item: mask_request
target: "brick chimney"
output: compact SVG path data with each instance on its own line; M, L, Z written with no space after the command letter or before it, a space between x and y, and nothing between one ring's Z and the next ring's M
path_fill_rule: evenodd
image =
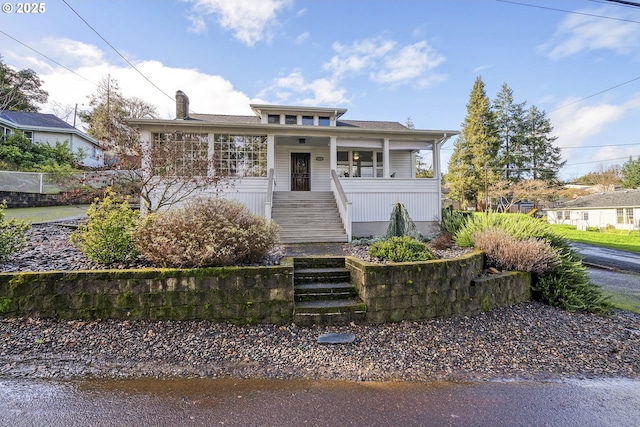
M175 96L176 104L176 119L188 119L189 115L189 98L185 93L178 89Z

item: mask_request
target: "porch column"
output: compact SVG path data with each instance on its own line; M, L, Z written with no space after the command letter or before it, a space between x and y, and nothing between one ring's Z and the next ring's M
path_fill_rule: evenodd
M275 170L275 135L271 134L267 134L267 171L274 167Z
M209 132L208 137L208 170L207 172L208 176L215 176L216 173L215 166L213 159L215 158L215 134Z
M440 175L440 171L441 167L440 162L440 151L441 145L434 141L432 145L432 156L433 168L434 178L438 178L439 180Z
M383 142L383 177L385 178L389 178L390 176L390 149L389 151L390 142L388 138L385 138Z
M337 170L337 137L335 136L331 136L330 139L330 170Z

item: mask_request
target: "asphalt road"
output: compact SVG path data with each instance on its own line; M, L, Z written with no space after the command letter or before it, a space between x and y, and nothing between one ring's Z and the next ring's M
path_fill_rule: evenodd
M636 274L640 274L640 254L581 243L573 242L572 246L579 254L583 256L585 264L603 268L626 272L631 272Z
M213 380L96 380L61 382L41 380L0 380L0 426L64 426L214 426L395 426L599 426L636 427L640 418L640 381L624 379L596 380L576 380L557 382L420 383L400 383L317 381L242 380L223 379Z

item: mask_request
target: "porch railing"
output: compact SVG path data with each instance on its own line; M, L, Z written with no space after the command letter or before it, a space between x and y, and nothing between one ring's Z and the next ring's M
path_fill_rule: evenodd
M267 191L265 205L265 218L270 219L271 217L273 198L274 187L276 186L274 168L270 168L268 172L267 179Z
M331 173L331 186L339 211L348 239L348 241L351 241L352 235L352 204L348 200L346 195L343 189L336 171L332 168Z

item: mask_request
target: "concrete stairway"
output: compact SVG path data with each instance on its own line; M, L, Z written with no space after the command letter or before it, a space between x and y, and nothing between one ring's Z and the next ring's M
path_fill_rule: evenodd
M273 192L272 218L280 227L280 237L282 243L348 242L347 235L343 226L333 194L329 192L294 191L296 192Z
M349 270L345 269L345 259L340 257L319 257L315 258L294 258L294 285L295 305L293 323L306 326L316 324L340 325L364 321L366 307L363 301L359 298L356 286L351 283Z

